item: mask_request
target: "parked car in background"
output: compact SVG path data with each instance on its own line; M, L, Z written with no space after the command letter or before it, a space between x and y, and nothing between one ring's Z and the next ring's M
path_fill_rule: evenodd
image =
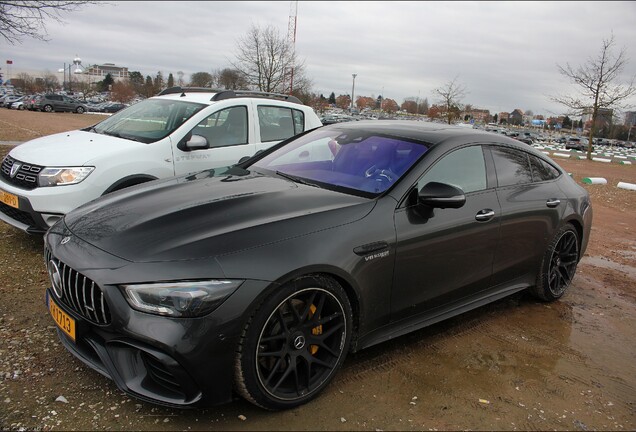
M0 107L2 107L9 108L10 104L17 101L22 100L23 96L21 95L7 95L0 99Z
M534 140L531 137L523 135L519 135L519 136L515 138L517 140L523 143L530 145L534 144Z
M115 114L95 125L84 129L47 136L24 143L12 149L2 163L0 178L0 219L29 233L42 233L69 211L86 202L108 193L149 181L233 164L296 134L322 125L311 107L303 105L296 97L254 92L214 91L210 89L191 89L178 87L165 90L159 96L147 99Z
M87 111L87 107L84 103L65 95L53 94L45 94L36 99L34 103L34 109L46 112L72 112L82 114Z
M9 109L24 109L22 108L26 96L20 96L19 98L12 100L10 100L5 103L5 107Z
M567 150L573 150L586 151L588 148L588 143L589 143L588 139L581 137L570 137L566 139L565 148Z
M592 208L588 192L543 153L504 136L449 125L407 121L397 122L362 121L325 126L292 139L230 169L209 170L145 184L91 202L66 215L46 233L44 254L51 282L45 297L63 346L87 365L112 379L123 392L146 401L180 407L212 405L231 401L235 391L253 404L269 409L290 409L310 401L326 388L349 354L449 318L523 290L546 302L561 298L570 285L590 238Z
M35 111L35 104L36 100L41 96L37 94L33 94L27 96L24 101L24 107L26 110Z
M109 113L114 113L119 111L127 107L128 105L122 103L114 102L110 102L103 106L100 112Z

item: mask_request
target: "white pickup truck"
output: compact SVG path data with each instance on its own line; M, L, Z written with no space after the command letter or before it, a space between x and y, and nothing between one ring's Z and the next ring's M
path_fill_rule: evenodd
M0 219L13 226L32 234L43 233L66 213L87 202L113 191L157 179L231 165L294 135L322 125L314 111L292 96L253 92L230 91L216 91L211 89L174 87L163 91L157 96L135 104L88 128L43 137L18 145L2 161L0 177Z

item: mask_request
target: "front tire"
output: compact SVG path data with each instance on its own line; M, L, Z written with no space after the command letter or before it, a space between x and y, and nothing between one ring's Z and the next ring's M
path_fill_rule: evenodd
M235 359L235 387L238 393L249 401L261 407L273 410L293 408L312 400L326 387L342 364L348 351L352 332L351 307L343 288L333 278L322 276L305 276L280 287L277 292L265 299L252 315L243 330Z
M559 230L550 244L544 256L538 276L536 286L531 290L532 294L544 301L553 301L563 296L570 284L575 274L579 258L579 241L578 234L574 227L568 223Z
M81 114L83 114L85 111L86 110L82 107L77 107L76 112L76 113Z

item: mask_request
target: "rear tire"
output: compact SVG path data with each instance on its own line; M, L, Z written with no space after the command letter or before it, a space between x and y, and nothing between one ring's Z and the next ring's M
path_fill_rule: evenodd
M43 107L43 111L48 112L48 113L53 112L53 107L50 105L46 105Z
M254 312L245 326L240 339L235 359L235 389L243 397L256 405L270 410L289 409L306 403L314 398L326 387L343 363L349 348L352 330L351 307L343 289L334 279L323 276L305 276L284 285L266 299Z
M535 296L544 301L553 301L563 296L570 284L575 274L579 258L579 241L578 234L574 227L568 223L559 230L548 247L543 259L537 278L536 286L531 289L531 293Z

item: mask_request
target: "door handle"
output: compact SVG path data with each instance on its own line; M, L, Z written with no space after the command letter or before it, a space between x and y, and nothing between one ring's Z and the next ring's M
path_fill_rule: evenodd
M548 199L546 202L547 207L553 208L557 207L560 203L560 200L555 198L551 198L552 199Z
M476 220L481 222L488 221L494 217L495 213L492 209L483 209L476 214L475 217Z

